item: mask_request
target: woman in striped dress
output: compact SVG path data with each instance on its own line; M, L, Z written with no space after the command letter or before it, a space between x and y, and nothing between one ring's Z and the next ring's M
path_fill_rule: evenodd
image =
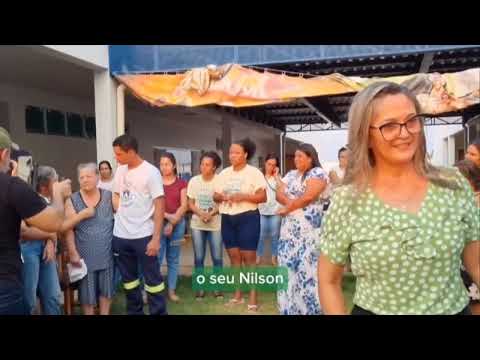
M81 258L86 262L87 274L79 283L79 298L84 315L94 315L95 306L99 303L100 315L109 315L113 294L113 262L112 245L114 218L112 203L112 192L97 188L98 174L96 163L81 164L78 168L80 191L73 194L66 204L66 216L68 217L89 207L94 213L93 217L79 223L73 230L68 232L66 238L70 261L73 266L80 266Z

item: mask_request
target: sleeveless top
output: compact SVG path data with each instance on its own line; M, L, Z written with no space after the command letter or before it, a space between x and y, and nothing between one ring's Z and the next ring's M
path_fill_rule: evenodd
M77 249L81 258L83 258L86 264L88 272L92 272L109 268L113 266L112 240L113 236L114 216L112 202L112 192L100 189L100 201L95 207L95 215L91 218L84 220L77 225L74 230L75 234L75 241ZM87 207L80 193L81 192L77 192L71 195L71 200L74 208L77 213Z

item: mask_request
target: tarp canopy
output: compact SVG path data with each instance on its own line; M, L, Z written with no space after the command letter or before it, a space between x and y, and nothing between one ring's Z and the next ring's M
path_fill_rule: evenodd
M232 107L243 107L290 101L300 98L334 95L357 92L374 82L389 81L405 85L414 91L422 107L422 112L434 115L456 111L480 103L480 68L470 69L462 72L442 74L436 73L380 78L347 77L339 74L306 78L258 71L235 64L228 64L218 67L210 67L193 69L183 74L119 75L115 77L122 83L138 98L154 106L180 105L190 107L213 104Z

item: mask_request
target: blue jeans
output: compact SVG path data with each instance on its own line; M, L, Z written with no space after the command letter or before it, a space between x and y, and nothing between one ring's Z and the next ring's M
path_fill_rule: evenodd
M168 238L164 235L162 229L161 246L158 256L160 268L166 253L167 266L168 270L167 279L167 285L169 290L175 290L177 282L178 276L178 270L180 257L181 245L180 241L184 238L185 232L185 219L182 219L173 229L172 234Z
M24 292L23 287L19 284L7 281L0 281L0 315L29 315L27 308L24 301Z
M214 267L223 267L223 246L221 234L221 231L208 231L195 229L191 229L192 235L194 254L195 268L203 268L206 251L206 246L207 242L209 242L211 258Z
M45 246L45 241L29 241L21 243L21 251L24 262L23 267L23 274L25 303L29 313L32 313L36 306L37 292L38 291L42 308L43 315L61 315L60 299L61 295L61 291L60 287L56 261L46 262L42 259Z
M278 241L280 233L281 217L276 215L261 215L260 220L260 225L261 229L260 232L260 239L257 250L257 256L261 257L264 253L264 248L266 239L269 238L271 239L271 250L272 256L277 256L278 252Z

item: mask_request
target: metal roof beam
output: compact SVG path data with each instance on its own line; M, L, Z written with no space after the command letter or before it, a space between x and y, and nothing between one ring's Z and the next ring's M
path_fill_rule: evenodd
M434 53L429 52L431 53L425 53L423 56L422 63L421 61L420 67L418 72L421 73L428 73L429 69L433 62L434 54Z
M309 98L307 101L307 98L302 98L301 101L307 106L311 109L320 117L326 121L338 127L342 126L341 125L341 121L337 115L334 111L327 98Z

